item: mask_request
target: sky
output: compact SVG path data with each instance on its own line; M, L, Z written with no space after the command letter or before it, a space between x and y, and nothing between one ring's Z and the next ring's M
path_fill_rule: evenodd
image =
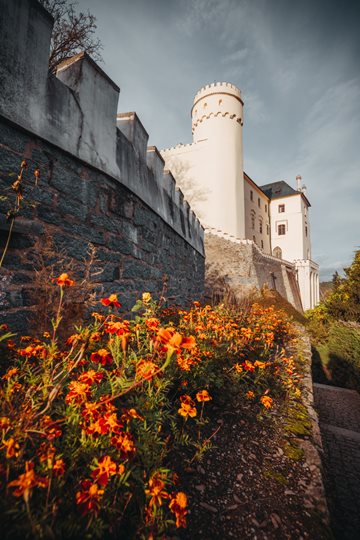
M90 11L97 19L97 34L103 45L103 69L121 87L118 112L136 111L150 137L149 143L160 149L191 141L191 124L190 111L195 93L206 84L217 81L231 82L240 88L244 102L244 169L258 185L284 179L294 188L296 175L301 174L312 206L310 212L312 247L312 259L319 263L321 280L329 280L336 269L340 272L351 263L355 250L360 248L360 1L353 0L176 0L79 0L77 9Z

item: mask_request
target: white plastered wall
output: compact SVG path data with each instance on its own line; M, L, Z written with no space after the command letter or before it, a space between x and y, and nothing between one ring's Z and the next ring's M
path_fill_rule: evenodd
M253 240L266 254L271 254L271 237L270 216L269 218L270 211L269 207L270 201L266 195L253 183L245 176L244 181L245 211L245 230L246 238Z

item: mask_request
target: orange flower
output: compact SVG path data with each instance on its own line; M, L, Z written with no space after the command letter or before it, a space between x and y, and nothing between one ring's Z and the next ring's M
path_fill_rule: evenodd
M191 399L191 397L187 395L180 396L181 406L178 410L178 413L182 416L187 419L188 416L193 417L197 416L197 411L195 406L195 402Z
M55 421L53 421L51 417L47 415L46 415L42 418L41 423L41 428L45 430L46 432L46 436L49 441L53 440L53 439L61 436L62 432L57 425Z
M69 287L74 285L74 281L70 279L67 273L63 273L57 278L52 279L52 282L60 286L60 287L69 286Z
M91 475L94 480L101 486L106 486L109 480L110 476L114 476L117 472L117 464L112 460L110 456L106 455L98 460L98 466L92 471Z
M135 454L136 450L133 439L132 435L126 432L122 432L111 438L111 444L117 448L120 452L123 459L130 458Z
M145 324L148 329L152 331L156 331L160 323L159 319L153 317L145 320Z
M65 399L66 404L71 403L81 404L89 398L91 393L89 385L82 382L76 381L72 381L69 385L69 390L70 390Z
M136 368L136 378L140 380L143 379L150 381L158 371L159 369L157 365L150 361L144 360L140 360L137 365Z
M103 489L99 489L99 487L96 483L92 483L90 480L86 479L81 484L82 490L76 493L76 503L81 507L83 516L89 513L99 514L100 509L100 501L104 491Z
M64 459L57 459L54 464L53 467L53 471L55 475L55 476L60 477L58 476L63 476L65 472L65 464L63 460Z
M246 397L251 400L252 399L256 398L255 397L255 396L254 392L249 390L246 394Z
M260 400L261 402L266 409L270 409L271 408L273 403L273 399L269 396L265 395L260 398Z
M212 398L209 394L207 390L201 390L196 394L196 398L198 402L201 402L210 401Z
M116 294L111 294L109 297L101 299L100 301L104 306L108 307L108 306L117 308L121 307L121 305L118 300L118 298Z
M91 361L96 362L104 366L112 363L113 359L110 353L110 352L105 349L99 349L99 350L91 354Z
M254 366L259 368L260 369L265 369L266 365L266 362L256 361L254 362Z
M8 380L9 379L15 375L19 372L19 369L17 368L11 368L13 369L9 369L2 377L2 379Z
M66 341L66 345L70 345L70 346L77 343L78 342L83 341L82 336L79 334L72 334Z
M18 443L11 437L10 439L6 440L3 441L6 448L6 458L9 458L18 457L20 451L20 447Z
M176 332L172 326L167 328L159 328L157 335L157 340L164 344L164 348L170 351L178 351L182 348L190 349L196 347L196 342L194 336L186 337L182 336L180 333Z
M93 370L89 370L89 371L84 372L80 375L78 379L79 381L91 386L91 385L95 383L99 384L102 380L103 378L103 374L104 373Z
M187 503L187 495L183 492L179 492L174 494L173 493L171 500L169 504L169 508L171 512L175 514L176 518L176 528L182 527L186 527Z
M130 327L129 329L130 324L129 321L125 320L124 321L112 322L107 322L105 325L105 332L111 334L115 334L118 336L128 336L130 333Z
M165 484L163 480L162 480L160 475L154 474L154 476L149 480L148 487L145 491L145 495L151 496L149 503L149 507L158 506L162 506L162 500L169 498L169 494L165 491L164 492Z
M143 417L133 408L129 409L123 409L123 413L121 417L121 420L125 422L127 422L131 420L132 419L137 419L141 421L144 421L144 417Z
M4 416L5 417L0 417L0 429L8 429L6 428L10 427L10 419L8 417Z
M244 360L246 361L242 363L243 368L247 371L252 372L256 371L255 370L254 365L250 362L248 360Z
M37 486L40 487L47 487L48 483L48 479L43 477L39 477L35 474L33 462L26 461L25 466L25 473L21 474L16 480L9 482L8 487L17 487L13 493L14 496L18 497L23 496L25 501L27 502L31 494L33 488Z
M28 358L34 357L38 357L45 360L47 352L45 347L41 345L30 345L23 349L19 349L19 354Z
M236 363L234 366L235 370L239 373L242 373L243 371L243 369L240 364Z

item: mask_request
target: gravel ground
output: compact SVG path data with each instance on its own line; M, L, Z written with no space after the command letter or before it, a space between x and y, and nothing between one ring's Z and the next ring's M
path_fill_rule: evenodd
M174 536L169 538L212 540L217 539L292 539L313 539L319 540L332 538L316 509L316 502L310 498L306 491L312 472L301 458L291 459L284 452L287 443L281 423L281 415L272 410L272 418L260 421L255 418L259 411L255 406L242 404L228 411L213 408L211 426L221 427L213 440L215 446L205 454L204 460L199 464L192 465L181 472L182 488L189 494L189 510L187 530L177 530Z

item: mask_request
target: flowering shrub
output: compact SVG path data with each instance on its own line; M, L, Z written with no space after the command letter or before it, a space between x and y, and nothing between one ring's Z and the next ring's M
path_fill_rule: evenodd
M62 303L66 290L74 283L65 272L52 281L59 289L59 306L50 332L45 332L41 339L24 335L16 345L5 327L1 328L13 359L1 379L0 446L1 501L4 530L10 531L9 536L72 538L84 537L153 538L163 535L169 527L185 527L188 508L187 495L182 491L178 473L169 466L169 456L185 446L189 452L189 461L200 459L211 443L203 434L203 426L209 420L205 416L213 401L220 399L224 389L229 388L266 414L281 395L300 392L294 359L285 355L284 346L290 335L290 326L284 314L254 304L247 314L233 312L223 306L202 306L196 301L190 310L161 310L149 293L144 293L134 308L134 317L129 321L120 315L121 305L116 293L100 300L100 312L93 312L93 323L79 328L63 344L58 341L57 332L62 320Z

